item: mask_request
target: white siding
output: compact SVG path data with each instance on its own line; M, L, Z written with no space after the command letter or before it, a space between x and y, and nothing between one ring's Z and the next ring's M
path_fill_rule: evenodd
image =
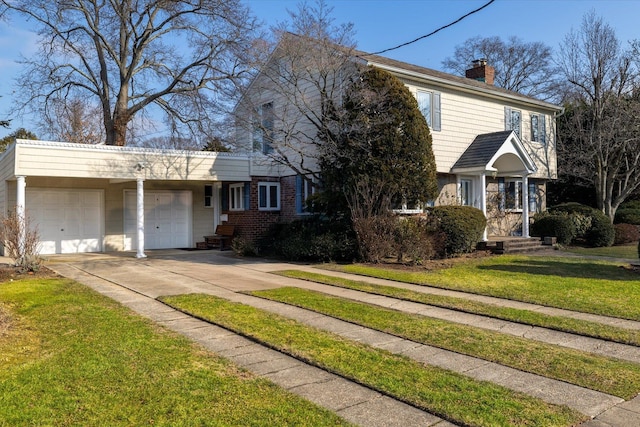
M551 124L554 120L552 112L548 111L527 109L527 105L519 105L513 100L508 101L481 96L446 87L430 86L415 81L403 79L403 81L414 95L418 89L433 90L441 92L441 118L442 126L441 131L432 131L433 147L438 173L449 173L454 164L471 143L477 135L505 130L505 105L522 111L522 139L538 169L532 178L556 178L557 170L555 155L555 142ZM546 114L547 140L546 144L530 142L530 112Z
M114 179L134 179L139 176L145 179L164 180L249 180L250 161L248 157L222 153L193 152L185 151L141 149L34 141L19 141L15 147L16 162L15 175L62 177L91 178L96 177ZM138 173L136 168L139 164L145 167Z

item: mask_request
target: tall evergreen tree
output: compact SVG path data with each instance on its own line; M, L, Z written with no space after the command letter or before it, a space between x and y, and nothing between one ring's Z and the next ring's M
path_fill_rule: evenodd
M413 205L426 202L437 195L436 167L432 146L432 138L426 121L419 109L416 100L403 83L392 75L382 70L370 67L361 72L347 90L344 99L344 116L338 119L336 125L337 145L326 145L321 165L326 190L345 201L345 195L351 194L365 180L378 190L379 206L374 210L383 211L402 204Z

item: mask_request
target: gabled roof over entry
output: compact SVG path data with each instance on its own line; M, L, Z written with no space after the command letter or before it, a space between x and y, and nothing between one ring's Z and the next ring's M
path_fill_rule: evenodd
M519 138L513 131L502 131L491 133L478 135L471 144L455 163L450 172L455 173L488 172L495 172L499 174L520 173L534 173L537 169L535 164L527 152Z

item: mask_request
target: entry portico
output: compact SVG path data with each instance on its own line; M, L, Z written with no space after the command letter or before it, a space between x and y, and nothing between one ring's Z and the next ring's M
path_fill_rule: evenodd
M536 172L537 168L515 131L501 131L478 135L456 162L450 171L457 176L459 182L467 177L472 183L474 188L478 188L477 197L468 199L468 203L478 207L487 217L488 189L487 178L498 179L501 197L499 209L507 209L504 178L514 178L520 181L514 184L514 194L520 201L515 207L521 209L522 217L522 237L529 237L529 186L528 179L530 175ZM488 235L487 228L485 228L483 240L487 241Z

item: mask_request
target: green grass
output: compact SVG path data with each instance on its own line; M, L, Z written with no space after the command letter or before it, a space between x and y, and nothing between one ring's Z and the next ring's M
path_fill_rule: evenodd
M589 256L598 256L616 258L635 260L638 260L638 246L637 242L632 244L607 247L592 248L573 246L563 247L562 251Z
M422 271L414 272L387 269L363 265L335 265L326 267L350 273L468 292L533 303L572 310L635 320L640 320L640 274L625 269L615 263L573 258L504 255L473 260L467 260L450 268L427 272Z
M0 333L0 425L51 425L106 426L158 425L163 426L226 425L260 426L265 425L345 425L343 421L335 415L283 390L268 381L256 378L232 364L201 349L186 339L158 327L105 297L69 280L50 279L46 280L21 280L0 284L0 302L5 326L11 320L11 324Z
M245 305L230 302L212 296L191 294L179 296L163 297L163 301L175 307L252 338L299 358L306 360L377 390L397 397L435 414L464 425L482 426L530 425L561 426L574 425L585 418L569 408L548 404L538 399L510 391L494 384L476 381L448 371L423 365L404 357L347 340L339 337L301 324L295 321Z
M574 333L611 341L640 346L640 331L626 329L577 319L558 316L553 316L533 311L499 306L461 298L419 292L398 287L373 284L363 281L357 281L339 277L298 270L274 271L273 273L287 277L311 281L338 287L356 290L364 292L456 310L534 326L538 326L565 332Z
M399 311L348 300L298 288L280 288L272 290L251 292L254 295L294 305L411 340L494 362L520 370L529 372L560 380L627 399L634 397L640 390L640 365L614 359L592 355L588 353L468 326L422 316L404 313Z

